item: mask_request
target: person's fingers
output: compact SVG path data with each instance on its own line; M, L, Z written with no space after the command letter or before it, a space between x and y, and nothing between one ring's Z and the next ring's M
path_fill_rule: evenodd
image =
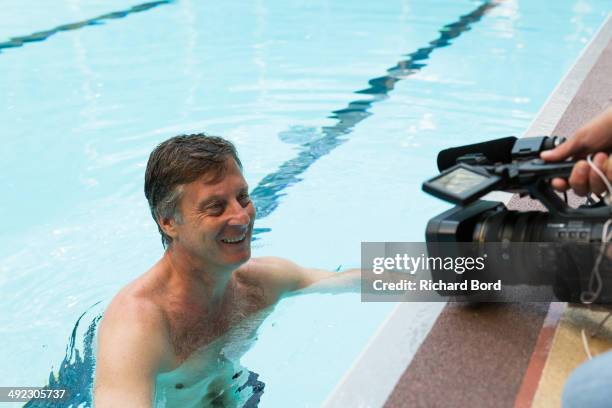
M575 164L569 179L569 182L575 193L579 196L584 196L588 193L589 167L588 163L584 160L580 160Z
M601 194L602 192L606 191L606 187L604 182L602 179L593 169L589 168L589 178L588 183L591 191L597 194ZM599 152L592 159L594 165L603 172L604 166L606 162L607 154Z
M546 161L558 161L563 160L571 156L575 159L583 158L589 153L600 152L602 151L607 152L612 151L612 107L611 107L591 120L576 131L574 136L554 149L549 151L541 152L540 157Z
M569 189L569 185L567 181L565 179L561 178L556 178L552 179L551 184L554 189L558 191L563 192L567 191Z
M571 156L573 153L575 143L576 143L574 138L570 139L551 150L548 150L541 152L540 156L543 160L551 162L563 160Z

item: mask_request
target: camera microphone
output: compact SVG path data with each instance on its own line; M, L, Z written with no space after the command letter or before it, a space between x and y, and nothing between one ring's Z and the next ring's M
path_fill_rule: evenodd
M517 138L513 136L509 136L484 142L456 147L443 150L438 154L437 163L439 171L445 170L453 166L457 163L457 159L463 156L473 154L480 154L486 157L490 162L495 163L499 162L508 163L512 161L512 150Z
M514 160L531 159L538 156L541 151L553 149L565 141L565 137L551 136L545 136L521 138L517 138L513 136L509 136L484 142L456 147L443 150L438 155L437 163L439 171L443 171L453 166L462 160L471 162L471 164L483 164L478 162L486 161L490 164L499 163L509 163Z

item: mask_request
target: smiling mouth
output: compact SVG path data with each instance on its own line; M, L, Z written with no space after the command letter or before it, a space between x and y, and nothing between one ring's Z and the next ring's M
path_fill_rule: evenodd
M228 244L237 244L243 242L246 238L247 234L246 230L243 234L243 235L237 237L231 238L227 238L221 239L221 242Z

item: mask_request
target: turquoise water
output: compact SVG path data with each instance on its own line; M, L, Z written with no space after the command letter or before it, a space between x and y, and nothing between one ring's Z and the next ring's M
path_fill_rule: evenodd
M0 386L43 386L61 364L75 321L95 302L107 303L117 290L151 266L162 254L161 244L142 192L144 167L149 153L158 142L177 134L203 131L227 137L237 145L261 215L254 255L281 255L307 266L330 269L359 266L361 241L422 241L425 222L448 206L420 192L420 182L435 173L435 154L445 146L522 133L609 12L608 1L505 1L489 9L481 18L461 19L481 7L482 2L418 1L362 2L336 1L247 1L228 3L183 0L135 9L136 1L3 1L0 25L0 121L3 125L0 168L2 229L0 233L0 362ZM259 374L266 387L260 406L319 406L354 360L394 305L360 303L358 294L304 296L283 302L261 328L259 340L241 363ZM415 343L424 337L436 311L414 317ZM410 61L409 70L387 72L400 61Z

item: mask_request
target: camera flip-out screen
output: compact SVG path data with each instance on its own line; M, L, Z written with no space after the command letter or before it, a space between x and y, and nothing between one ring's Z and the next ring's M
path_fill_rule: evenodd
M476 170L472 167L468 165L460 163L446 170L439 175L427 181L423 185L423 190L441 199L460 205L465 205L470 203L485 194L491 191L497 186L501 179L500 177Z

